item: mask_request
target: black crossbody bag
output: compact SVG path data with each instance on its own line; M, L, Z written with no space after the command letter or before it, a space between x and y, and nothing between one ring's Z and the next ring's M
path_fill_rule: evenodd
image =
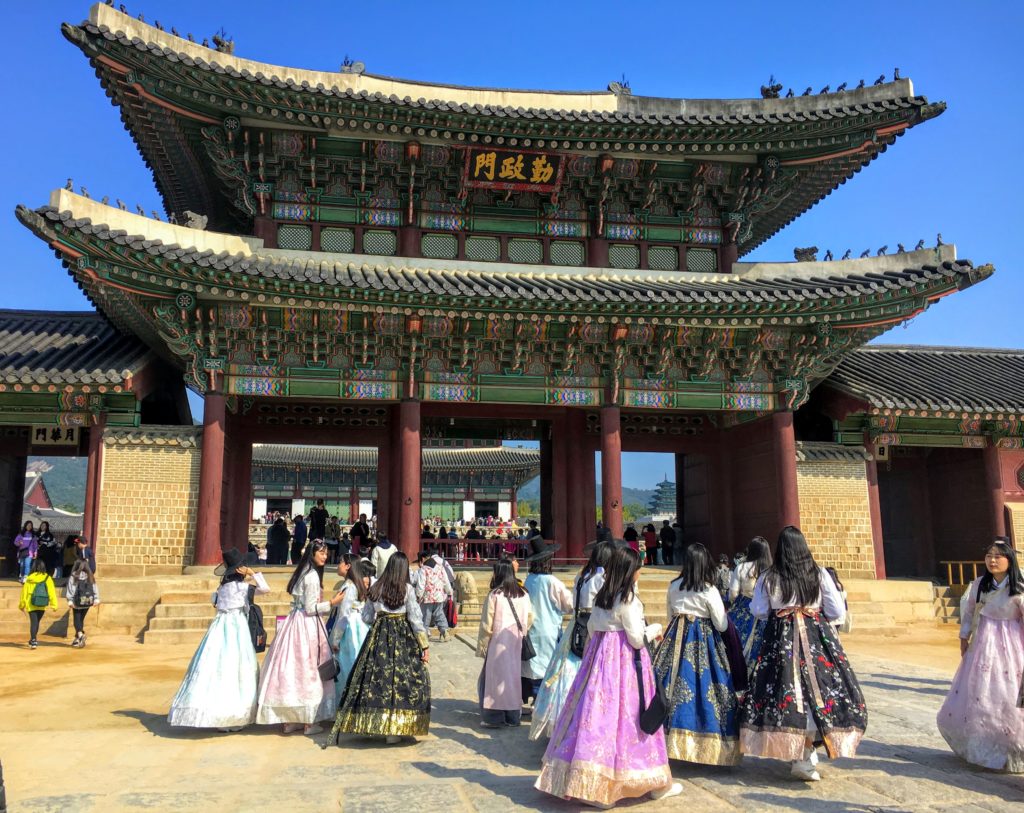
M583 579L579 579L575 590L574 603L574 619L570 634L569 648L573 655L582 659L585 650L588 634L587 624L585 620L579 618L579 606L581 590L583 585Z
M665 725L669 713L668 704L663 687L654 672L654 694L649 705L646 704L642 671L642 663L640 651L638 648L634 653L634 662L637 678L639 697L639 726L644 733L652 735ZM651 658L653 670L653 654Z

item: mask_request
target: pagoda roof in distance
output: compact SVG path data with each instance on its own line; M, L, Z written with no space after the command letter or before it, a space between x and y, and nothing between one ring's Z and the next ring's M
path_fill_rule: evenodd
M733 273L700 274L696 273L522 265L361 255L263 248L261 239L203 231L154 220L111 207L62 189L52 193L50 205L34 211L22 206L17 209L19 220L49 242L54 242L53 223L96 240L115 243L171 262L238 273L240 279L255 276L295 283L324 285L327 293L345 296L346 289L366 294L399 292L445 301L445 305L479 308L485 299L535 308L566 307L575 303L642 307L664 303L681 306L744 304L754 307L777 305L789 308L800 301L817 308L838 298L914 293L914 287L938 284L951 290L968 287L994 273L990 265L976 268L967 260L957 260L955 246L950 245L900 254L839 261L734 264Z
M612 82L606 90L569 91L481 87L396 78L355 70L332 72L289 67L249 59L213 49L150 25L103 3L91 6L88 19L79 26L64 23L64 34L73 41L76 29L178 61L185 66L290 90L299 90L454 111L529 117L574 115L585 119L658 124L724 124L778 119L787 122L844 116L844 111L893 104L899 107L927 105L924 97L915 97L911 81L905 78L840 93L794 96L790 98L692 99L635 95Z
M150 361L154 355L148 347L134 336L121 334L100 314L95 312L16 310L0 310L0 382L24 385L122 385Z
M856 397L869 404L873 411L883 412L915 410L925 413L947 413L948 417L958 417L964 413L994 416L1024 414L1024 349L988 349L978 348L900 345L867 345L845 356L826 381L829 386Z
M538 449L502 446L488 447L435 447L425 446L422 450L422 468L424 472L454 472L511 471L519 474L521 483L540 473L540 453ZM303 446L272 444L253 444L253 466L282 466L339 470L377 471L377 451L375 447L320 446Z

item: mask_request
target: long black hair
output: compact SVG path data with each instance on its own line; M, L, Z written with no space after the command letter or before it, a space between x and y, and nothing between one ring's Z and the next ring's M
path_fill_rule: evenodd
M614 549L606 566L605 581L595 598L595 606L605 610L611 610L617 602L627 602L634 596L634 577L640 566L640 560L639 553L628 547Z
M346 580L353 582L357 590L357 601L365 601L367 595L368 589L365 584L366 575L364 572L363 567L358 556L351 554L344 554L342 560L350 567L346 575Z
M682 567L679 575L675 581L679 581L682 590L700 592L715 584L716 567L712 558L706 547L700 543L693 543L686 548L683 557Z
M382 602L385 607L396 608L404 606L409 578L409 561L406 555L400 551L393 554L388 560L383 572L378 579L367 591L367 599L374 602Z
M985 547L985 555L993 551L1007 557L1009 563L1007 588L1010 595L1018 595L1024 592L1024 579L1013 547L1007 542L998 537L997 539ZM977 599L983 593L995 590L995 580L991 573L987 571L981 578L979 585Z
M581 582L595 574L598 568L605 569L607 565L614 547L611 543L603 541L599 541L592 549L588 560L579 573L579 581Z
M794 602L802 606L810 606L819 599L821 588L821 572L810 551L806 539L800 530L794 526L785 526L779 535L774 563L766 572L765 579L770 592L777 592L785 603Z
M526 593L517 581L511 559L502 558L494 564L492 576L489 587L490 591L499 591L505 596L511 598L517 598L522 596Z
M304 575L306 571L311 569L317 572L319 581L322 588L323 567L315 565L312 561L312 557L317 551L326 550L326 543L321 540L313 540L306 545L299 562L290 578L286 588L288 593L291 593Z
M768 571L772 564L772 557L768 541L763 536L756 536L749 542L745 551L744 558L745 562L753 563L754 567L752 576L756 579L760 575Z

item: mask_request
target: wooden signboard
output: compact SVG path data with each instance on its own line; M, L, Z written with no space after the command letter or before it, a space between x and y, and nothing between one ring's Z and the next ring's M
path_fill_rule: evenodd
M559 188L564 172L566 155L525 150L477 148L467 148L464 170L465 186L472 187L519 191L556 192Z
M30 442L32 446L78 446L80 438L80 427L66 427L39 425L33 425L31 429L31 437Z

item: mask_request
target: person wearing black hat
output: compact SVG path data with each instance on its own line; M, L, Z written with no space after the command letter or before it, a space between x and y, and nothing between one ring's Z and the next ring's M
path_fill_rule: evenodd
M253 594L270 593L270 588L262 574L251 569L257 562L256 556L229 549L222 552L223 561L214 572L222 576L220 585L212 597L216 614L194 655L169 710L168 721L172 726L237 730L255 721L259 667L248 623L248 613Z

